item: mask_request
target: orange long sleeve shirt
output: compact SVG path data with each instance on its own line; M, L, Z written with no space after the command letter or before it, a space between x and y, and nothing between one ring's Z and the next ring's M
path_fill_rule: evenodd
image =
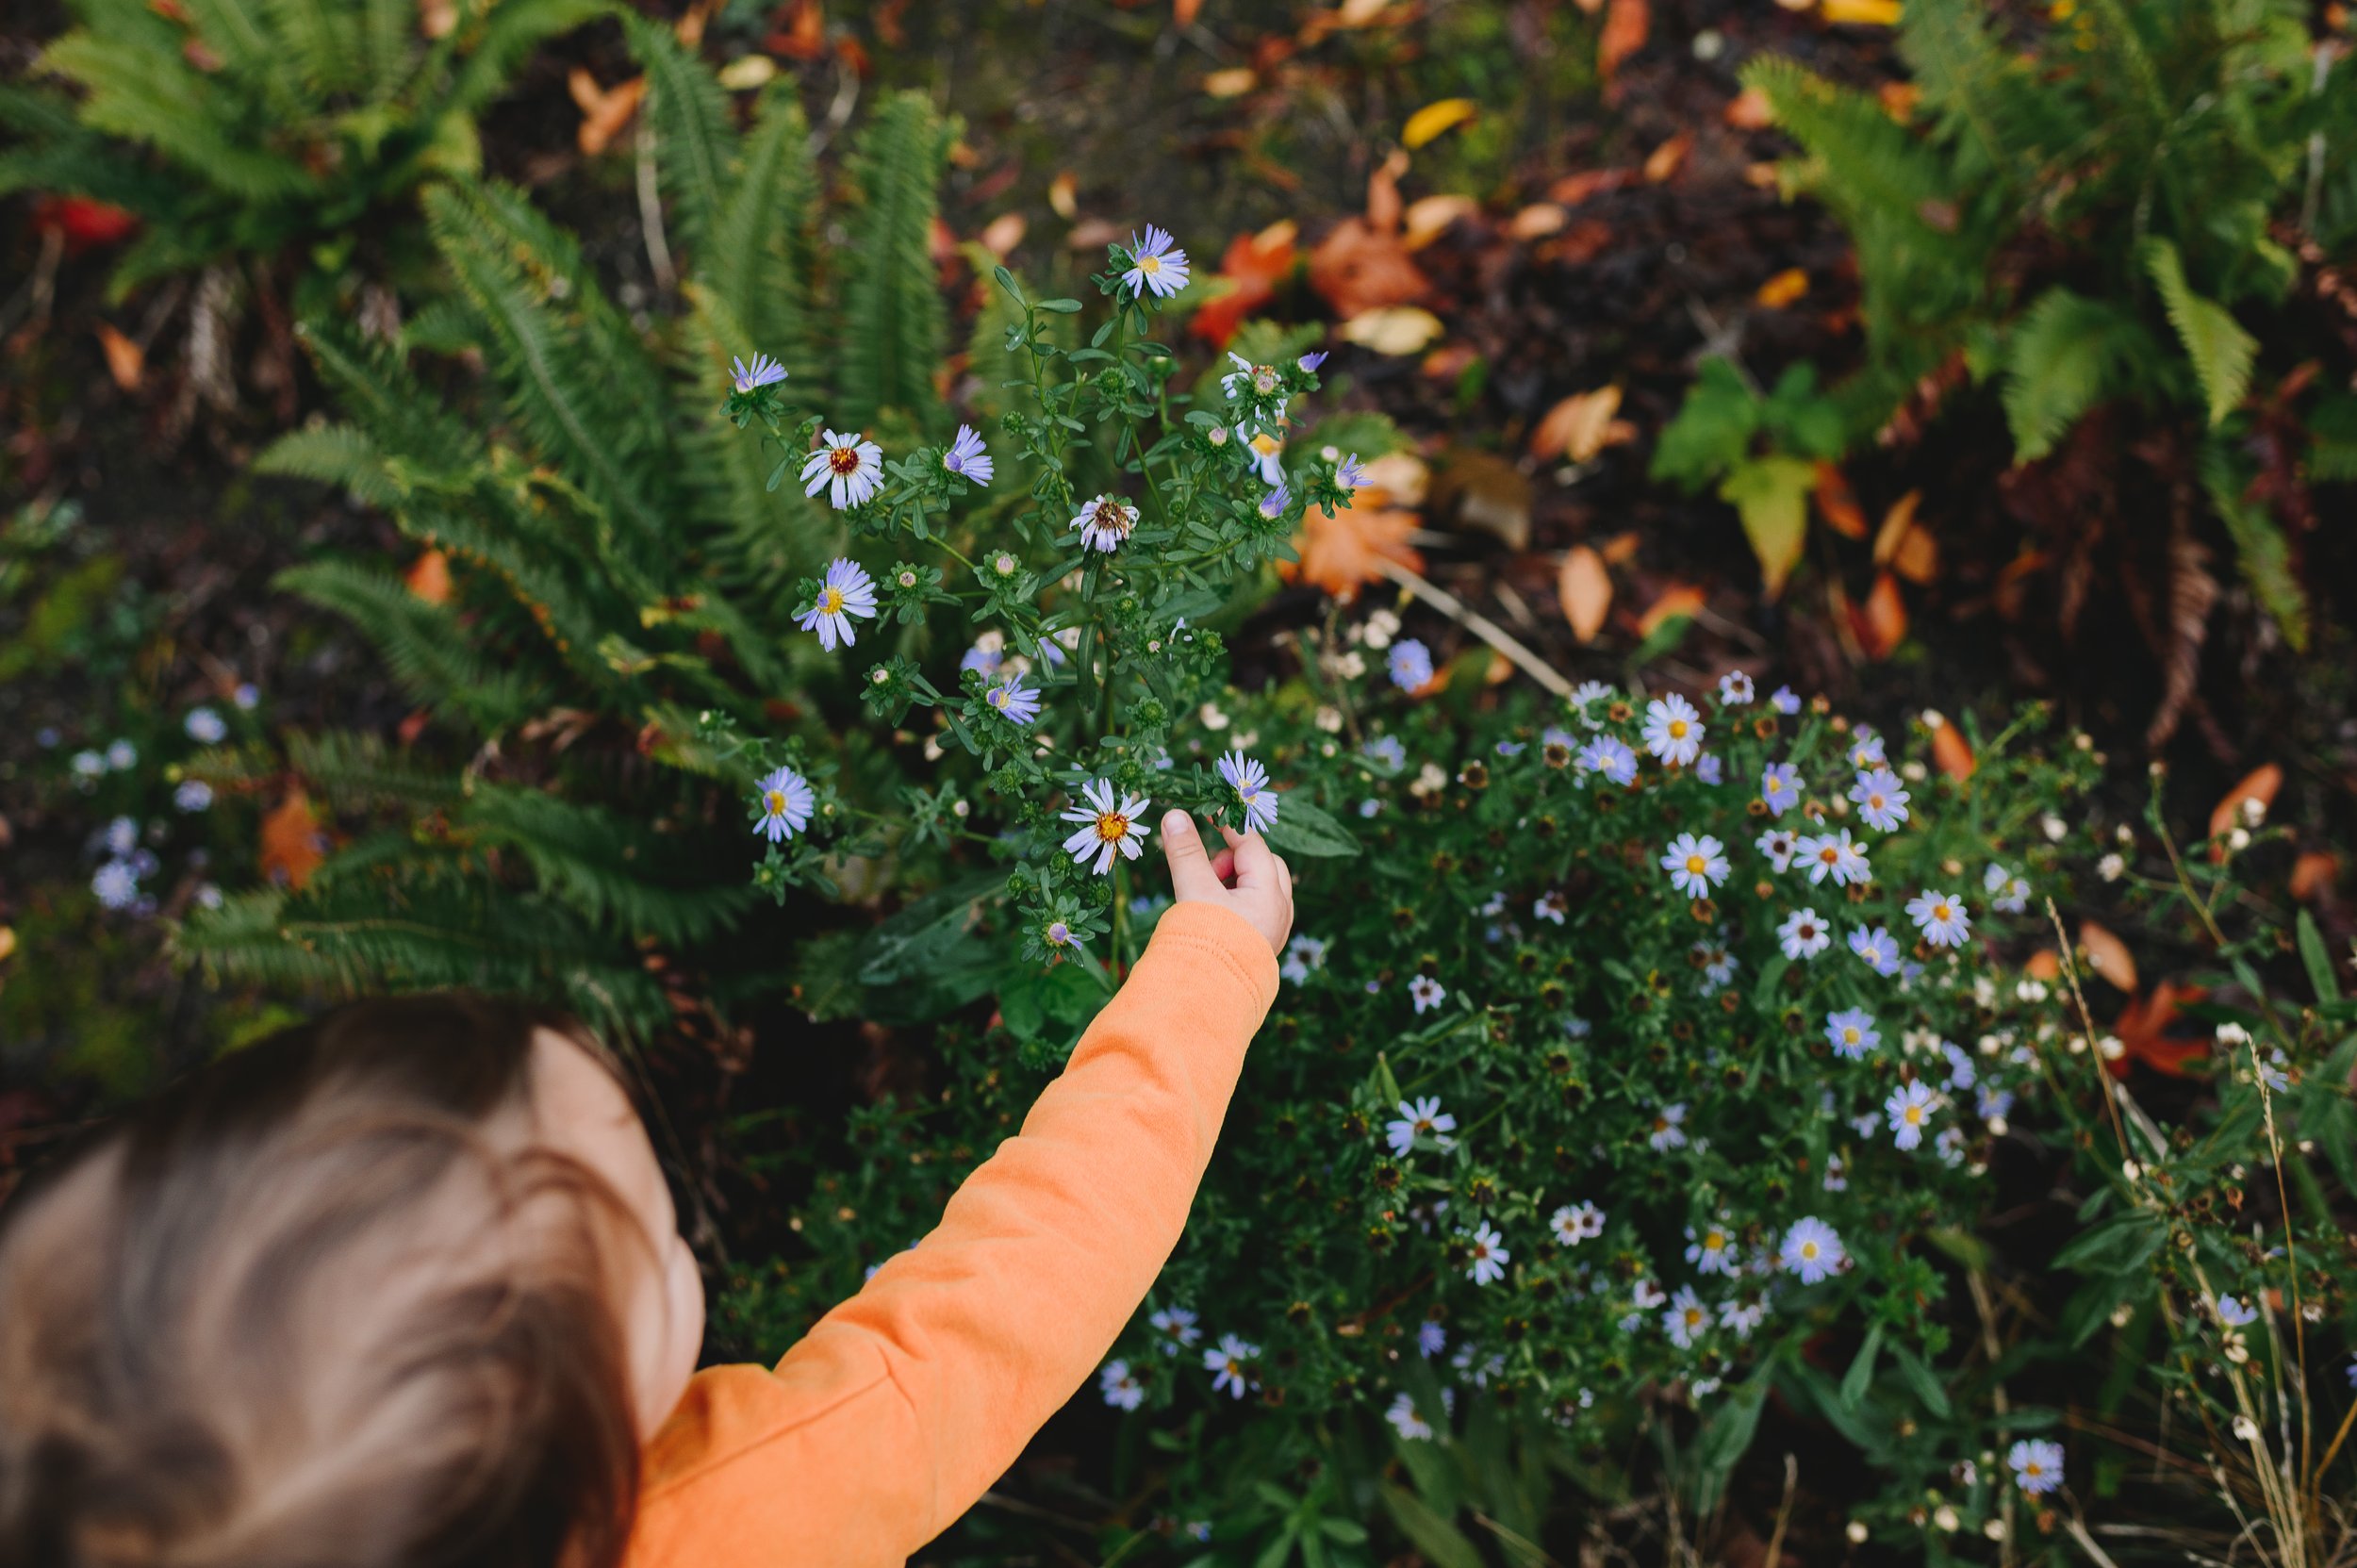
M1022 1127L953 1194L939 1226L823 1318L773 1369L743 1364L701 1371L649 1447L627 1568L734 1568L792 1563L816 1568L898 1566L976 1501L1096 1367L1176 1246L1252 1038L1274 998L1279 977L1267 942L1237 915L1213 905L1181 903L1167 911L1128 982L1084 1033L1063 1074L1042 1094Z

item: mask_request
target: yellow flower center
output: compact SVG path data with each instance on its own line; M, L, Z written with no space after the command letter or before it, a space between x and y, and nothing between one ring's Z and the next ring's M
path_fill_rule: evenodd
M786 796L783 790L772 790L765 793L765 803L768 814L772 816L784 816L786 808Z
M1263 457L1271 455L1281 450L1281 442L1265 431L1255 435L1249 443L1255 452Z
M1805 1241L1800 1249L1800 1256L1806 1261L1815 1261L1819 1254L1819 1246L1813 1241Z
M1005 708L1009 700L1008 693L1004 687L992 689L988 695L988 699L993 705L1001 709Z
M1853 1027L1845 1027L1842 1032L1844 1045L1855 1045L1859 1043L1861 1038L1859 1031Z
M1883 810L1885 803L1885 797L1877 792L1870 796L1869 804L1871 809L1878 811Z
M1108 812L1098 815L1096 831L1100 841L1110 843L1120 841L1127 836L1130 825L1128 817L1118 813Z
M1935 920L1944 923L1952 918L1951 907L1945 903L1935 905L1934 912Z
M1162 265L1161 256L1148 255L1137 257L1137 264L1140 270L1149 275L1159 274Z
M1685 864L1688 873L1700 876L1706 872L1707 864L1704 856L1696 854L1689 856Z
M1669 736L1673 739L1683 739L1688 735L1689 726L1685 719L1673 718L1666 729Z
M860 465L859 454L853 446L839 446L830 450L829 466L832 473L839 476L848 476L855 472Z
M1921 1119L1921 1112L1920 1107L1910 1104L1903 1112L1903 1119L1911 1125L1920 1125Z
M830 615L840 613L846 601L842 588L831 586L822 590L817 603L820 613Z
M1835 846L1827 845L1819 851L1819 857L1821 862L1829 866L1837 864L1839 858L1839 850Z

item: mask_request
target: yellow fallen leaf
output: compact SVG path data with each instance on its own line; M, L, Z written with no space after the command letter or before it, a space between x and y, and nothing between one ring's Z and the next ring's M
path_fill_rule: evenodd
M16 950L18 940L12 927L0 925L0 962L4 962Z
M1543 417L1531 438L1532 454L1544 461L1559 454L1575 464L1590 462L1612 440L1612 430L1623 397L1621 386L1614 384L1562 399Z
M1920 500L1920 490L1909 490L1889 507L1877 533L1872 552L1873 562L1878 567L1889 564L1905 534L1914 526L1914 518Z
M1615 590L1603 559L1594 549L1583 544L1574 547L1567 553L1559 570L1558 587L1563 614L1578 643L1591 644L1604 626Z
M1420 249L1438 238L1459 220L1469 220L1478 215L1480 206L1472 196L1460 194L1438 194L1422 198L1407 206L1403 217L1403 242L1409 251Z
M1258 83L1258 74L1251 67L1235 67L1208 73L1202 80L1202 87L1207 95L1218 99L1234 98L1251 91Z
M2083 921L2079 933L2080 945L2085 949L2089 968L2121 991L2134 993L2137 984L2137 970L2125 942L2092 919Z
M747 54L729 63L717 73L717 79L723 87L733 91L757 89L765 85L776 75L777 68L773 59L766 54Z
M1021 212L1010 212L992 220L982 230L980 238L981 245L994 256L1002 260L1020 243L1028 229L1028 220Z
M1775 274L1761 285L1755 295L1757 303L1766 308L1784 308L1805 295L1809 288L1809 276L1804 269L1792 268Z
M1395 305L1369 310L1342 324L1337 334L1346 340L1387 355L1403 356L1419 353L1445 333L1443 323L1429 311L1411 305Z
M1377 509L1392 507L1413 509L1422 506L1427 495L1430 474L1428 463L1412 452L1394 452L1361 464L1365 481L1359 494L1368 504Z
M1070 223L1077 215L1077 179L1069 170L1057 173L1051 182L1048 193L1049 205L1058 216Z
M1891 26L1897 25L1902 13L1901 0L1821 0L1821 14L1830 24Z
M1401 136L1402 144L1410 150L1421 148L1447 131L1475 118L1478 108L1472 99L1451 98L1434 102L1415 111L1407 122Z
M1515 239L1525 240L1535 239L1561 231L1568 223L1568 214L1564 207L1552 202L1541 202L1529 205L1519 211L1509 224L1509 231Z

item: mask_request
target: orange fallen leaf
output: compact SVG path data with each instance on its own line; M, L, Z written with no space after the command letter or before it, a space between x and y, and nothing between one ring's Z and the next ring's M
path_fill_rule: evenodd
M1202 5L1202 0L1173 0L1173 21L1175 26L1182 29L1193 26L1198 18Z
M1893 551L1891 564L1899 575L1920 586L1926 586L1936 581L1939 572L1939 554L1937 540L1920 522L1904 531Z
M1563 614L1577 641L1584 646L1592 642L1605 624L1615 589L1604 561L1595 550L1584 544L1574 547L1566 555L1558 572L1558 589Z
M2123 992L2134 993L2137 985L2137 974L2133 956L2124 942L2106 928L2092 919L2082 920L2078 943L2085 950L2088 967L2097 975Z
M1617 383L1562 399L1544 415L1531 436L1529 447L1532 455L1543 462L1561 454L1574 464L1590 462L1611 441L1624 391Z
M2297 900L2305 902L2330 891L2339 873L2338 858L2334 854L2323 851L2309 851L2299 854L2296 859L2289 877L2289 893Z
M2218 840L2245 822L2245 801L2256 801L2262 810L2271 805L2284 776L2280 766L2269 763L2252 771L2229 791L2216 805L2209 819L2208 835Z
M1416 513L1393 509L1380 510L1352 506L1339 508L1331 519L1313 506L1304 516L1301 535L1294 541L1299 561L1278 563L1279 575L1288 581L1305 580L1337 599L1349 602L1362 586L1380 577L1382 565L1387 560L1421 572L1424 559L1406 540L1419 523Z
M569 92L584 116L576 136L579 149L586 157L601 155L635 115L647 88L643 74L608 89L601 86L585 67L574 67L568 76Z
M305 793L298 786L263 818L260 828L259 866L267 882L299 891L324 859L326 844Z
M1701 611L1706 602L1702 590L1689 586L1673 584L1662 592L1639 619L1639 630L1641 636L1649 637L1664 624L1675 619L1690 619Z
M1537 239L1561 231L1569 222L1568 214L1562 206L1549 201L1528 205L1518 212L1508 225L1508 231L1516 239L1528 240Z
M1249 67L1235 67L1211 72L1202 78L1202 87L1208 96L1217 99L1228 99L1242 96L1258 85L1258 73Z
M410 592L428 603L438 605L448 603L452 591L452 577L446 553L438 549L429 549L419 556L405 574L404 580Z
M144 355L140 347L110 324L101 322L96 332L110 377L120 389L128 392L137 390L143 380Z
M1903 124L1911 121L1921 91L1917 84L1903 82L1889 82L1882 85L1876 91L1882 107L1889 117Z
M1437 194L1419 199L1405 208L1403 244L1410 251L1422 249L1437 239L1458 221L1475 218L1481 209L1474 197L1461 194Z
M2025 966L2025 974L2034 979L2050 982L2059 980L2062 972L2058 955L2052 949L2040 949L2034 953Z
M2166 981L2155 987L2149 999L2132 998L2116 1020L2114 1031L2125 1048L2122 1056L2104 1065L2115 1078L2126 1079L2132 1063L2140 1062L2155 1070L2171 1076L2187 1077L2189 1059L2208 1053L2211 1044L2206 1036L2194 1038L2173 1037L2167 1032L2181 1003L2199 1003L2206 995L2200 987L2180 988Z
M1864 539L1869 532L1867 521L1845 477L1838 467L1829 461L1819 460L1816 470L1816 483L1813 495L1820 513L1834 531L1851 539Z
M1020 212L1010 212L992 220L981 231L979 241L991 255L1002 260L1020 243L1028 229L1028 219Z
M1821 13L1829 24L1841 25L1895 26L1903 13L1901 0L1821 0Z
M1631 182L1633 175L1629 170L1596 170L1567 175L1556 180L1549 188L1549 199L1567 207L1575 207L1596 195L1624 188Z
M1600 553L1607 566L1622 565L1634 558L1641 542L1638 533L1632 529L1614 536L1602 544Z
M1421 302L1431 287L1396 235L1381 231L1365 219L1353 217L1339 223L1312 252L1309 266L1311 286L1344 321L1375 309Z
M1189 325L1194 334L1224 349L1244 319L1275 298L1277 288L1292 272L1297 262L1297 224L1285 219L1253 235L1240 235L1231 239L1223 256L1218 277L1229 286L1226 292L1211 299L1196 311Z
M1767 308L1784 308L1807 294L1810 283L1806 270L1792 267L1774 275L1761 285L1755 292L1755 302Z
M1475 118L1478 112L1477 106L1469 98L1459 97L1440 100L1416 110L1405 124L1401 136L1402 144L1410 151L1420 148L1450 130Z
M420 26L421 34L429 40L437 40L447 36L455 29L458 20L455 0L420 0Z
M1446 344L1427 355L1419 366L1420 373L1429 380L1437 382L1456 382L1467 372L1479 358L1477 352L1467 344Z
M1913 524L1915 514L1920 503L1920 491L1911 489L1888 508L1877 532L1872 553L1873 563L1878 566L1888 565L1902 536Z
M1772 124L1773 116L1771 101L1765 91L1757 88L1746 88L1728 104L1722 115L1724 123L1734 128L1750 130L1764 128Z
M1644 176L1648 183L1660 184L1669 180L1683 164L1692 145L1690 134L1681 132L1660 144L1647 158L1643 166Z
M0 962L4 962L14 953L18 945L18 938L12 927L0 924Z
M1646 42L1650 28L1649 0L1609 0L1605 22L1599 33L1597 69L1599 77L1607 87L1611 84L1621 64Z
M1905 638L1908 623L1907 612L1894 576L1887 571L1879 573L1863 607L1852 611L1853 631L1869 657L1877 660L1887 658Z
M1058 173L1051 180L1048 191L1048 199L1051 209L1061 218L1069 223L1077 217L1077 178L1070 170Z
M1932 730L1931 742L1934 766L1945 776L1960 780L1969 779L1977 769L1977 761L1970 744L1955 724L1943 722Z

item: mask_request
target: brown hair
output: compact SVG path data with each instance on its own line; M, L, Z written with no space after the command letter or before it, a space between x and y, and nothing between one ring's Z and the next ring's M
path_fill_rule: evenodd
M439 994L358 1003L231 1054L48 1172L0 1213L0 1568L606 1568L620 1558L631 1526L638 1461L627 1363L601 1230L618 1201L585 1166L531 1147L528 1111L534 1035L545 1026L595 1045L547 1015L476 998Z

